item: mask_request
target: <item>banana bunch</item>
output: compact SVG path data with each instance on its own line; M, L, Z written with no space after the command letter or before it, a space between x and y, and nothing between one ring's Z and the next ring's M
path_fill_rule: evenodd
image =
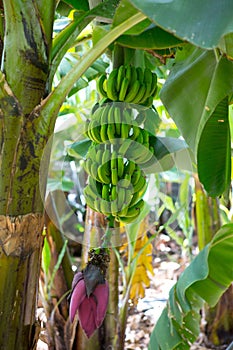
M102 160L100 163L94 162L91 158L87 157L87 162L90 158L95 167L86 165L84 166L89 175L88 183L84 190L84 192L87 204L89 206L94 210L102 213L107 216L112 215L118 221L129 223L135 220L138 216L144 205L143 196L147 186L146 179L141 169L132 160L126 160L114 150L110 153L109 145L104 145L105 149L100 148L96 150L96 156L102 152ZM90 151L91 157L95 155L92 148Z
M90 121L87 122L85 135L92 140L95 144L100 145L107 144L120 145L117 149L118 153L127 158L132 160L141 165L149 165L149 161L153 159L154 149L149 144L149 133L138 125L139 118L135 118L134 111L132 108L127 108L125 104L113 103L108 103L103 106L98 108L93 114ZM92 166L93 170L97 165L92 165L90 161L87 165L88 170ZM99 158L94 154L92 161ZM92 176L92 172L87 170L87 172Z
M108 142L113 143L118 143L123 140L127 139L130 135L135 138L139 135L139 131L137 128L137 123L134 119L133 110L128 108L124 108L121 104L108 103L96 109L92 115L91 120L87 120L85 135L93 141L93 142L102 144Z
M104 101L94 111L86 124L85 135L93 142L86 156L86 160L84 164L85 170L89 174L88 183L84 190L87 205L93 209L107 216L114 216L116 220L125 223L133 222L138 216L144 206L144 202L142 198L147 187L147 182L142 168L149 165L153 160L154 150L149 143L149 133L140 126L144 122L143 109L150 108L157 90L157 76L147 68L134 67L129 65L122 65L111 72L108 78L104 74L98 79L97 88ZM142 105L133 108L128 104Z
M140 104L149 107L151 107L155 95L157 91L157 78L156 74L151 72L150 69L146 68L144 70L140 67L136 67L128 65L122 65L118 68L113 69L108 78L107 78L105 74L101 75L97 82L97 89L99 93L104 99L108 99L113 101L117 101L130 103L135 104Z

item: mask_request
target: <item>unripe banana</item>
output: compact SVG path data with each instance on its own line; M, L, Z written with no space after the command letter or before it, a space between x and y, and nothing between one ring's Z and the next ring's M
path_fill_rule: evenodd
M126 153L128 149L132 143L132 141L130 139L126 138L123 142L119 149L119 154L123 156L125 156Z
M139 167L136 167L136 168L132 175L131 180L133 186L135 186L138 182L140 178L141 176L142 178L142 173Z
M144 77L143 82L150 85L151 87L152 81L152 73L150 69L146 67L144 70Z
M128 174L130 175L130 180L131 178L131 177L134 171L136 166L135 162L131 161L133 160L128 160L127 164L125 165L124 172L124 177L127 173Z
M110 100L115 101L118 99L118 95L116 87L116 80L118 72L118 70L116 67L110 74L107 80L107 96Z
M123 175L124 171L124 161L122 156L120 155L118 155L117 162L118 176L120 179Z
M117 198L117 187L113 185L111 187L111 201L115 201Z
M146 91L146 86L147 85L143 84L141 85L136 97L135 98L133 102L135 104L139 104L144 95Z
M102 165L98 167L97 172L99 180L104 184L110 184L111 181L110 176L108 171L108 167L107 163L106 163L102 164Z
M102 198L105 200L109 201L109 185L105 184L103 184L102 189Z
M116 82L116 88L117 92L119 92L122 84L122 82L125 76L125 67L126 66L122 65L118 68L118 72Z
M134 186L134 192L138 192L140 191L144 188L146 181L145 177L143 176L141 176L138 181Z
M130 130L132 130L132 134L130 135L130 139L132 140L136 140L136 139L138 136L140 132L140 127L139 127L136 125L132 125L132 129Z
M125 224L129 224L133 222L138 218L138 214L137 214L133 217L117 216L116 219L118 222L121 222Z
M144 75L143 71L141 67L137 67L136 69L137 73L137 80L139 80L140 84L143 84L144 76Z
M100 199L100 210L104 215L109 216L111 213L111 206L110 202L107 201L102 199L101 201Z
M122 121L121 114L121 108L117 106L114 109L114 119L115 123L116 133L118 136L121 136L121 125Z
M129 84L129 78L128 80L125 76L122 82L120 90L118 99L120 100L118 101L124 101L125 99L126 93L127 95L127 91Z
M144 206L145 203L143 199L141 199L141 200L132 206L133 207L128 208L128 210L126 216L127 217L136 217L134 216L139 215Z
M132 86L129 91L126 95L124 101L130 103L134 103L134 101L136 97L141 86L140 82L137 79L134 84Z
M113 185L117 185L118 181L118 175L117 168L112 168L111 171L111 181Z
M99 93L101 96L106 98L107 96L107 94L103 87L103 84L106 79L106 75L104 74L103 74L98 78L97 83L97 89Z
M109 140L112 144L116 144L117 143L117 139L115 133L116 133L115 124L113 123L109 124L108 123L107 130L107 135Z
M125 189L122 187L117 186L117 199L118 209L119 213L123 208L125 199Z
M129 136L129 132L130 128L129 124L122 123L121 126L121 137L122 139L126 139L127 140Z

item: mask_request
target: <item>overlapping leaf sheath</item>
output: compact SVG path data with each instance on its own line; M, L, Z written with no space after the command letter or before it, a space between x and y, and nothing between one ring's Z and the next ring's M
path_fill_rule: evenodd
M153 161L153 147L150 147L149 138L149 132L143 128L145 117L145 112L151 105L157 89L157 79L155 74L151 73L149 69L141 70L143 69L129 66L121 66L111 72L108 78L104 75L99 78L97 86L99 92L103 97L99 106L93 113L87 123L85 132L86 136L92 140L92 144L87 154L84 166L89 176L87 185L84 191L87 204L93 209L102 213L107 216L114 216L117 221L129 223L135 220L138 216L144 205L143 196L145 192L147 185L146 177L143 170L147 166Z

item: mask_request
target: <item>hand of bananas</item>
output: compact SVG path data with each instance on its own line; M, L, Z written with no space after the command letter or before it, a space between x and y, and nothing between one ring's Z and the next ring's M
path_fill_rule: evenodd
M135 113L135 109L130 107L128 103L139 104L150 108L157 89L157 76L147 68L143 71L140 67L136 68L131 66L122 66L112 71L107 79L105 75L101 76L98 81L97 87L100 94L108 101L119 101L117 102L105 103L95 110L87 124L85 133L93 142L87 154L84 167L89 175L88 183L84 190L87 205L93 209L102 213L107 216L113 215L117 221L121 221L125 223L129 223L135 221L144 205L143 196L147 187L146 178L142 168L150 164L153 159L153 147L151 148L149 144L149 133L140 126L143 120L142 113Z
M157 78L156 74L151 72L150 69L146 68L144 70L140 67L136 67L128 65L123 65L118 68L113 69L108 78L104 74L98 79L97 84L97 89L101 96L110 100L115 101L123 101L128 103L144 105L144 106L151 107L155 95L157 91Z

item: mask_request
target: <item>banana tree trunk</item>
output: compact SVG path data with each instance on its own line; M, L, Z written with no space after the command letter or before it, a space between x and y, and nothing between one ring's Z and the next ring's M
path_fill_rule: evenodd
M43 214L43 201L48 160L44 163L44 177L40 185L39 169L43 151L51 132L41 128L40 123L40 115L35 107L40 104L42 98L47 94L46 85L49 63L49 53L52 35L53 13L55 6L54 1L45 2L44 0L30 2L2 0L4 14L0 23L1 27L0 34L3 45L2 70L0 74L0 224L0 274L1 278L0 289L0 349L5 350L20 350L35 349L39 333L39 329L35 318L41 255L43 240L42 232L44 223ZM41 17L42 10L48 6Z

